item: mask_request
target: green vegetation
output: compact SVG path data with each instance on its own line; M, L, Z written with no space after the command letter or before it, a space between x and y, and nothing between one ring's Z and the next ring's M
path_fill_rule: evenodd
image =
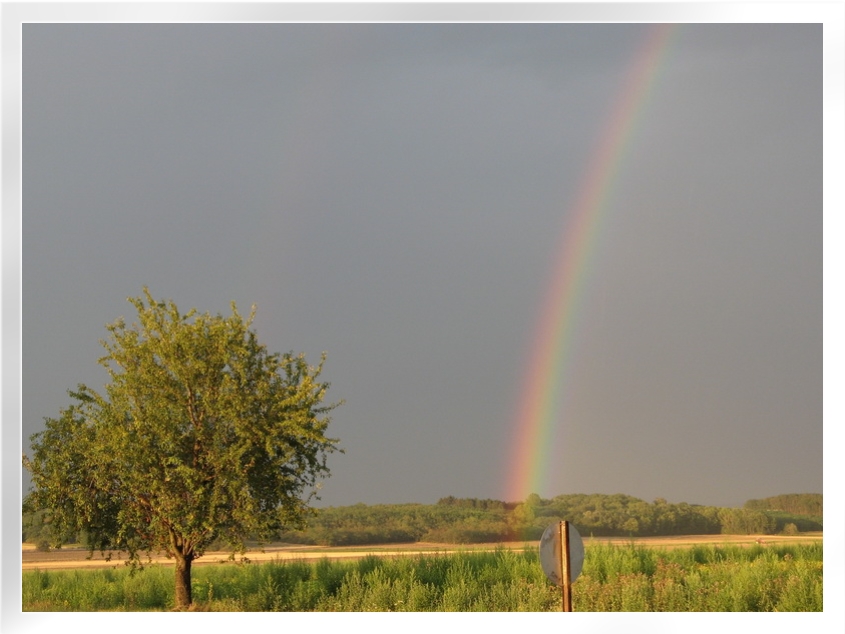
M780 511L797 515L812 516L819 517L823 515L823 498L822 494L816 494L807 493L803 494L785 494L762 499L758 499L748 500L744 506L748 509L762 511Z
M803 532L822 530L823 498L822 494L785 494L757 500L748 500L743 507L750 510L763 512L775 521L775 527L774 532L790 534L794 531Z
M721 611L725 612L822 611L823 585L822 544L808 545L764 546L702 546L666 551L636 547L595 546L588 550L589 557L585 558L585 575L574 584L575 609L583 611Z
M215 611L555 611L560 609L560 591L543 576L536 548L514 551L500 548L493 552L464 552L453 555L437 554L398 558L367 557L353 562L282 562L198 567L195 571L195 609ZM587 541L583 572L573 586L574 611L822 611L822 544L755 547L700 546L670 550L591 544ZM128 569L85 570L23 573L23 609L29 611L170 610L175 604L170 568L153 566L131 576Z
M793 523L800 532L822 530L822 518L793 516L787 513L669 503L660 498L651 503L626 495L560 495L548 501L534 495L518 505L491 500L443 498L435 505L414 504L335 507L320 509L305 530L284 532L279 540L295 543L330 545L356 545L423 541L467 544L521 540L538 540L549 524L566 519L576 525L583 536L649 536L699 534L771 534L783 531L788 523Z
M524 503L514 504L493 500L446 497L434 504L358 505L317 509L304 529L282 531L275 540L291 543L336 546L423 542L464 544L530 540L538 540L549 524L565 518L576 525L583 536L617 536L632 537L695 534L791 534L822 530L822 517L797 515L782 511L708 507L681 503L675 505L658 498L652 504L628 495L562 495L546 501L533 494ZM35 543L49 532L43 514L24 516L24 541ZM212 544L211 549L225 549L225 543Z
M499 503L502 507L486 509L455 505L427 505L417 504L368 506L361 504L345 507L330 507L318 510L304 531L288 531L280 534L280 541L295 543L327 545L331 546L388 543L430 542L453 543L477 543L501 541L511 533L503 503Z
M243 551L246 537L270 538L283 529L302 526L317 480L327 475L326 454L336 450L336 440L325 437L331 406L322 405L328 384L317 381L323 365L311 368L302 355L269 353L250 328L255 310L245 321L232 303L232 316L180 312L173 302L156 302L145 287L144 297L128 299L137 311L139 323L127 326L122 317L107 327L106 355L100 361L111 377L102 395L83 385L70 394L74 402L55 419L47 418L45 430L32 436L32 457L23 456L35 487L25 500L24 510L48 512L25 520L25 530L36 531L54 547L82 537L92 550L129 552L131 563L138 564L142 552L163 552L176 561L175 586L176 605L185 608L192 602L191 565L212 544L221 542L234 551ZM48 523L46 536L40 531Z

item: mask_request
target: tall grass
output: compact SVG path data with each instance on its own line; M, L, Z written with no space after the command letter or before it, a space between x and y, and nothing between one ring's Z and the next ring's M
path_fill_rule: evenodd
M464 552L456 554L432 554L395 558L368 556L356 561L306 563L302 561L195 567L193 578L195 609L217 611L559 611L561 591L545 580L536 550L513 551L502 548L492 552ZM573 608L577 611L822 611L822 544L755 547L703 546L664 551L631 545L619 546L588 544L582 574L573 586ZM173 568L153 566L132 576L125 570L34 571L23 574L23 609L39 611L168 610L173 608Z
M602 545L590 547L587 551L582 576L573 587L573 606L577 611L715 611L724 612L747 611L822 611L823 579L822 544L807 545L764 546L698 546L668 551L632 546L622 548Z

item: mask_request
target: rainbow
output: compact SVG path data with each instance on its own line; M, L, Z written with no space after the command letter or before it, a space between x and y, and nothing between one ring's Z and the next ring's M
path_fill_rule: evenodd
M603 220L603 211L611 194L616 175L631 141L633 130L653 85L670 42L678 29L676 25L658 24L649 28L644 44L636 56L593 153L573 206L567 215L568 222L562 235L548 290L541 310L527 367L509 449L511 456L504 495L505 500L522 501L531 493L539 493L547 478L555 429L562 423L561 404L567 377L572 371L571 362L576 330L576 310L587 280L586 270Z

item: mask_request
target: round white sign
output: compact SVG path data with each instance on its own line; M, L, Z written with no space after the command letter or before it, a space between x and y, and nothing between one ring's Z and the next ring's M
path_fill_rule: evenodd
M563 585L563 576L561 572L561 550L560 521L548 526L543 534L539 546L541 566L548 579L553 583L559 586ZM570 582L574 582L582 570L584 558L584 549L583 542L579 533L573 525L569 523L568 531L569 535L569 554Z

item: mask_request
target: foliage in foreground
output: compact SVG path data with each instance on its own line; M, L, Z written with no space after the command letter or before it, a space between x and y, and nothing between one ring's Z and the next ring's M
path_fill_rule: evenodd
M270 353L251 328L254 312L244 320L233 302L231 316L180 312L174 302L156 302L144 287L144 297L128 299L138 313L138 322L129 326L122 317L107 327L109 339L101 342L107 353L100 361L111 378L101 394L83 385L70 394L74 402L31 437L32 453L23 459L35 487L26 498L24 511L49 510L52 546L84 531L90 549L126 551L135 564L145 552L163 552L176 561L176 600L181 607L191 604L191 563L218 539L234 550L244 550L244 540L252 534L267 539L285 528L302 526L318 480L328 475L325 455L337 449L337 441L325 435L333 405L322 404L329 384L318 381L322 366L310 367L302 355Z
M222 611L559 611L561 592L544 577L536 550L512 551L501 548L493 552L469 552L397 558L368 557L354 562L281 562L198 567L195 571L194 592L196 610ZM587 544L583 572L573 586L574 611L822 611L822 544L771 546L701 546L671 550L650 549L634 545L616 546ZM128 569L83 570L23 573L23 609L28 611L167 610L174 608L172 568L154 566L130 576Z

